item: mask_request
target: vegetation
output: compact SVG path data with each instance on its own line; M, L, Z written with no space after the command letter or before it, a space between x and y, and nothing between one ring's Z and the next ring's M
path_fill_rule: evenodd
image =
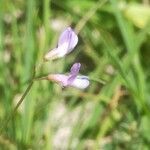
M148 150L150 147L150 67L150 4L148 0L56 0L0 0L0 150L22 150L26 149L41 150L82 150L86 149L93 150L101 149L108 150L114 149L123 150L132 150L136 149L141 150ZM81 62L81 68L80 73L89 76L90 80L90 86L84 90L69 87L64 89L59 85L46 80L31 81L35 71L35 66L41 68L37 70L35 76L39 77L47 75L50 73L62 73L69 72L70 67L76 62ZM79 41L74 50L68 55L64 57L53 61L43 62L43 58L46 53L57 45L57 41L61 32L70 25L78 35ZM17 105L20 99L23 100L21 104ZM21 98L28 87L27 93Z

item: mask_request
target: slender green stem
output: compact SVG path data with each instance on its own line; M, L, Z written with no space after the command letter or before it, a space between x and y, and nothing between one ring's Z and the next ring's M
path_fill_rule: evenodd
M4 128L6 128L10 120L12 119L16 112L19 106L20 106L24 99L26 97L30 90L34 82L34 80L32 80L25 91L21 98L18 102L13 111L12 114L9 115L9 116L3 125L0 130L0 134L2 132Z
M88 21L91 19L98 9L99 9L109 0L99 0L94 4L93 8L92 6L91 8L83 17L76 26L75 31L76 29L76 33L79 33Z
M106 81L102 79L98 79L96 78L90 77L90 80L96 82L97 82L104 85L106 84Z
M41 77L37 77L33 79L34 81L45 80L47 79L47 76L43 76Z
M43 60L42 59L41 63L38 64L35 68L35 72L37 72L39 70L40 71L45 61Z
M28 86L21 98L18 102L14 109L13 115L14 114L15 114L18 108L21 104L26 96L30 90L34 82L33 79L30 84Z
M13 111L8 117L0 129L0 134L2 132L4 128L6 128L9 122L14 116L19 106L20 106L24 99L26 97L30 90L34 82L34 80L36 72L36 67L34 66L32 77L31 81L30 82L30 83L22 96L16 105Z

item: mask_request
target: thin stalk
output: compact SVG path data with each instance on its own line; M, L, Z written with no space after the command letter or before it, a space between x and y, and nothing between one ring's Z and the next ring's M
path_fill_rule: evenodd
M37 77L32 80L36 81L43 80L47 80L47 76L42 76L44 77Z
M2 133L3 129L6 128L9 122L14 116L18 108L21 104L29 92L34 82L34 78L36 73L36 67L34 66L32 77L31 81L27 88L18 102L15 107L13 111L8 117L0 129L0 133Z
M14 109L14 112L13 113L15 114L18 108L21 104L26 96L30 90L34 82L34 80L32 80L25 91L21 98L18 102Z
M94 5L81 19L78 24L77 24L75 29L76 33L79 33L88 21L93 17L97 10L101 8L108 0L98 0Z
M96 78L90 77L90 80L104 85L106 84L106 81L102 79L98 79Z
M45 77L41 77L33 78L25 91L21 98L16 105L12 113L12 115L11 113L2 127L1 126L0 133L3 131L4 127L6 128L10 120L12 119L16 112L19 107L29 92L35 80L36 81L46 79L47 79L47 76L43 76Z
M12 114L10 114L6 121L3 125L0 130L0 134L2 132L4 128L6 128L10 120L12 119L16 112L19 106L20 106L24 99L26 97L30 90L34 82L34 80L31 80L31 81L24 93L21 98L18 102L13 111Z

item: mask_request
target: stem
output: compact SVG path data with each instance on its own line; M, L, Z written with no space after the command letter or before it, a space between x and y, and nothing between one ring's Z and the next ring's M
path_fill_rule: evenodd
M104 85L106 84L106 81L102 79L98 79L90 77L90 80L96 82L97 82Z
M18 102L14 109L13 115L14 114L15 114L18 108L21 104L26 96L30 90L34 82L33 79L30 84L28 86L21 98Z
M41 70L42 67L44 63L44 60L42 60L42 62L38 64L35 68L35 72L37 72L37 70Z
M4 128L6 128L8 124L11 119L11 117L12 119L15 114L19 106L20 106L24 99L26 97L30 90L34 82L32 79L31 81L24 93L21 98L18 102L13 111L12 114L11 113L2 127L1 126L0 133L2 132Z
M42 76L44 77L37 77L33 79L34 81L43 80L47 80L47 76Z
M88 21L93 17L97 10L101 8L108 0L98 0L92 8L91 6L91 9L84 15L76 26L75 31L76 29L76 33L79 33Z

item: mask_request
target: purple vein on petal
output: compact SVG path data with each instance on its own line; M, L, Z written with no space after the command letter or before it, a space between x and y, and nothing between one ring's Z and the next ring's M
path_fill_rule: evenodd
M73 65L70 70L70 74L78 74L80 69L81 65L80 63L77 63L73 64Z
M63 43L68 41L68 35L71 29L69 26L66 30L65 29L61 35L60 35L58 43L58 46L62 44L63 44Z
M68 78L68 85L72 83L74 81L78 74L80 69L81 65L80 63L77 63L73 64L73 65L70 70L70 74Z
M75 47L78 41L78 37L77 36L71 28L72 27L69 27L60 35L58 43L58 46L62 45L63 43L67 43L68 45L67 49L69 53L74 47Z

